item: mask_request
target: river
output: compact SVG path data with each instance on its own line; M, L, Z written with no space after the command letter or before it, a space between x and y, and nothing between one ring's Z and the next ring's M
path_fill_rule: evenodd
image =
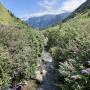
M39 87L37 90L56 90L56 83L55 85L56 82L55 77L54 66L53 68L52 58L50 54L49 52L48 54L48 52L44 50L42 53L42 58L45 63L42 64L42 68L44 68L47 72L43 80L43 82Z

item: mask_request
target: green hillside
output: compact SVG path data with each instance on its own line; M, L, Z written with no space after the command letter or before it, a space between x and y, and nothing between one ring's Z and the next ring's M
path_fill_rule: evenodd
M35 73L35 72L37 69L37 63L41 55L44 45L44 35L40 32L35 30L30 27L29 27L22 21L18 18L17 18L12 14L1 4L0 5L0 87L1 85L0 90L8 90L4 88L7 87L10 83L12 84L14 78L15 85L17 82L17 84L23 82L25 80L30 80L32 76L34 79ZM1 89L1 87L3 88L5 89Z
M17 26L18 28L22 28L27 27L25 23L18 18L16 17L10 12L0 3L0 24L9 25Z
M6 9L6 7L5 9L1 3L0 4L0 23L3 24L3 23L6 24L12 23L14 19L12 15L11 17L11 15Z
M47 48L51 53L53 58L53 62L56 69L56 71L57 77L56 75L57 81L57 85L59 89L57 90L90 90L90 62L89 64L90 58L90 0L88 0L77 9L62 23L56 26L47 29L49 30L45 31L44 30L44 35L48 37L48 41Z

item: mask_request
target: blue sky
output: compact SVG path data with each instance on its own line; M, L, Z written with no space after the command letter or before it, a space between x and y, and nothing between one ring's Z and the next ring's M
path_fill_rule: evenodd
M67 12L72 12L74 10L84 2L87 0L0 0L1 3L9 10L16 16L20 18L22 18L26 19L30 17L39 16L47 14L57 14Z

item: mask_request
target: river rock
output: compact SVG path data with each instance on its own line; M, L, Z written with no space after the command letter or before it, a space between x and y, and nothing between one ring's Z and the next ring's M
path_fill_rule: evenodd
M23 87L24 85L28 85L28 82L27 81L23 81L22 83Z
M44 68L42 71L42 75L45 77L47 73L47 72Z
M35 74L35 79L38 83L42 83L43 79L43 77L40 71L36 71Z

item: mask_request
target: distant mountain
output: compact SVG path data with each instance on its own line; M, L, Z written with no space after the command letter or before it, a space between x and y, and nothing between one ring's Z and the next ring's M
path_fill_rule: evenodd
M69 15L71 13L66 12L68 13L66 13L55 15L51 14L49 15L45 15L37 17L32 17L27 20L26 23L34 28L44 29L48 27L59 23Z

